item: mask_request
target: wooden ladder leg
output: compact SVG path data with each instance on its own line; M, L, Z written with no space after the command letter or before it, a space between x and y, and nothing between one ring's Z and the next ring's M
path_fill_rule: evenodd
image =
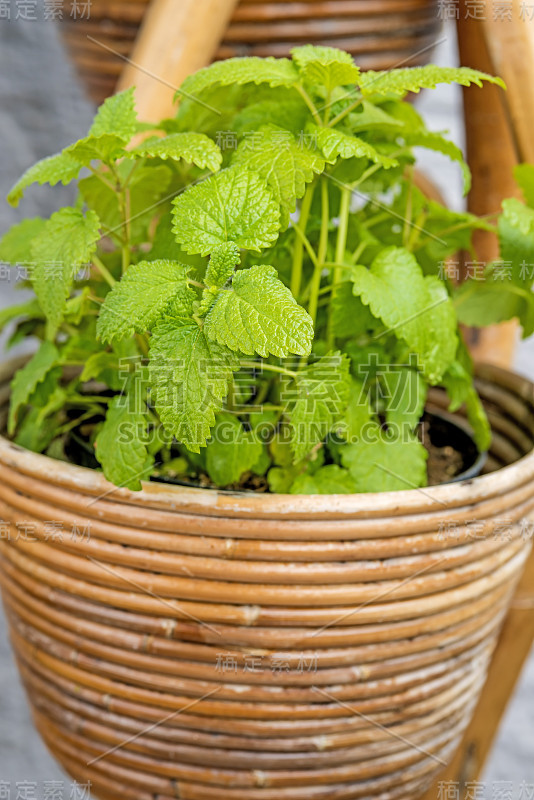
M211 62L217 50L238 0L153 0L147 11L130 60L123 72L117 86L119 91L136 85L136 103L139 116L143 120L154 121L175 115L173 99L176 90L188 75Z
M487 84L482 90L477 86L463 89L467 158L474 178L468 200L468 207L471 212L481 216L499 211L503 199L517 194L512 171L518 160L514 141L504 103L505 92L499 87ZM513 321L479 330L471 329L467 330L467 340L474 359L507 367L512 364L518 335L518 325ZM488 48L482 21L466 17L466 3L460 3L459 16L457 28L461 64L493 74L495 70ZM478 259L486 264L499 257L497 238L485 231L477 231L473 237ZM487 16L493 13L489 6L485 12Z

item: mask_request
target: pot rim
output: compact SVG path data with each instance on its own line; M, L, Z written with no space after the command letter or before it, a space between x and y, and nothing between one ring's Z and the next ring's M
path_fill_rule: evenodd
M429 487L373 493L314 495L271 494L190 487L143 481L143 490L136 492L110 483L101 472L55 459L24 449L0 435L0 461L30 477L91 496L91 503L105 499L138 507L147 507L202 515L267 518L317 518L321 519L370 518L387 514L393 516L435 511L470 506L517 488L534 479L534 449L514 462L486 475ZM476 374L486 381L496 382L503 389L530 403L534 417L534 383L519 374L493 365L477 365ZM27 360L27 355L4 361L0 366L0 385L7 386L13 373Z

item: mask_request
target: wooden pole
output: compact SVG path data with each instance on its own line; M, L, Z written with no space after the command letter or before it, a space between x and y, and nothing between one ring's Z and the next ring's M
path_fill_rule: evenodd
M219 45L238 0L153 0L147 11L131 57L118 82L117 91L136 85L136 102L139 118L150 121L174 115L175 109L173 98L176 90L188 75L210 63Z

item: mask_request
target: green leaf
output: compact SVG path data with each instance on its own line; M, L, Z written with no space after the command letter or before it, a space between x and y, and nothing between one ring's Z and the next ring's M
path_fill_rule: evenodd
M38 385L45 380L46 376L59 361L59 352L51 342L46 341L41 344L39 349L33 356L15 375L11 383L11 396L9 412L8 431L11 436L14 432L17 424L18 413L22 405L27 403L30 397Z
M521 189L525 199L525 201L529 207L534 209L534 165L530 164L520 164L515 166L514 171L514 177Z
M412 253L402 248L387 247L378 255L369 269L359 266L353 268L354 291L370 309L374 316L382 320L385 326L406 342L410 348L419 358L419 367L431 383L437 383L453 359L457 348L456 319L453 306L443 283L434 276L424 277L421 269Z
M413 430L418 423L423 413L426 400L427 388L425 381L417 370L393 364L390 368L385 370L381 376L383 385L385 389L386 411L386 419L388 426L392 426L400 432Z
M108 97L99 108L89 131L89 135L96 137L106 134L113 134L120 137L125 141L129 141L136 132L137 122L137 116L135 111L134 88L132 87L124 91Z
M534 278L534 210L525 205L515 198L508 198L503 201L502 205L503 211L498 220L498 229L501 259L510 266L511 280L517 285L526 288L532 285Z
M239 361L231 351L210 341L199 326L195 323L177 319L165 319L158 323L154 329L150 344L150 378L156 409L167 432L185 444L190 451L198 453L201 446L205 445L215 421L215 412L220 411L233 372L239 368Z
M95 454L103 469L105 477L116 486L128 488L133 491L142 490L141 481L148 478L153 467L154 459L148 453L146 445L146 436L148 417L144 404L133 403L126 397L120 395L113 398L106 415L105 421L95 441Z
M216 248L212 251L206 272L205 282L208 287L222 287L227 282L234 272L236 266L240 261L240 252L238 246L231 242L229 242Z
M362 101L358 108L348 116L349 125L352 133L356 133L361 131L378 130L382 130L389 131L393 128L403 128L405 125L404 121L396 118L382 109L382 108L369 101Z
M66 148L62 153L74 159L85 166L90 166L91 162L95 160L100 160L107 163L127 154L124 148L124 138L113 133L103 133L97 136L95 135L90 135Z
M254 435L252 431L246 432L238 418L228 413L218 414L216 424L212 431L212 436L207 445L206 456L206 467L209 475L215 484L222 487L238 482L244 472L251 471L262 455L264 448L261 442Z
M470 326L479 327L495 324L515 318L520 319L525 336L531 335L534 331L534 298L531 291L518 286L510 281L498 281L489 277L485 280L478 280L470 279L456 288L454 294L454 304L459 322Z
M368 424L372 422L373 418L370 406L368 394L363 383L351 377L350 379L349 397L347 407L342 421L336 432L341 437L350 442L356 441L360 436Z
M350 389L349 360L347 356L336 351L323 356L320 360L301 369L295 376L295 390L287 392L288 407L286 412L290 422L292 437L291 443L295 462L304 458L314 446L322 442L341 420L347 410Z
M352 444L348 444L340 448L342 464L348 469L356 487L355 492L383 492L422 487L427 485L426 463L428 455L426 449L416 437L411 435L401 436L385 432L377 424L373 430L368 429L365 437Z
M131 265L120 281L108 293L100 311L97 328L98 337L104 342L109 342L149 331L173 301L174 311L178 300L184 317L191 313L192 305L195 296L188 288L187 279L188 267L174 261L157 260L149 262L144 261Z
M261 175L269 184L277 201L291 212L296 210L296 200L302 198L306 189L306 184L311 182L315 175L323 172L325 165L324 159L298 142L291 133L271 125L263 127L255 133L254 140L244 139L233 156L232 163L245 166Z
M63 152L47 157L39 161L23 173L21 177L10 190L6 198L11 206L17 206L27 187L35 183L40 185L47 184L53 186L59 183L66 185L77 177L82 167L78 161Z
M320 128L316 126L309 126L309 130L316 136L317 145L329 163L334 163L338 157L343 159L356 158L365 158L387 169L398 164L396 160L381 154L369 143L358 137L346 134L335 128Z
M304 131L306 123L310 117L310 112L303 99L294 92L281 99L266 99L253 103L247 104L237 115L233 121L232 127L238 134L246 132L255 132L265 125L273 125L284 130L290 131L297 135ZM233 139L229 136L229 144L233 144ZM278 93L282 91L288 91L278 89Z
M377 322L367 306L362 303L361 299L353 294L353 284L349 281L343 281L334 287L330 304L332 325L335 336L341 338L353 338L377 328Z
M378 72L370 70L361 74L359 82L361 91L364 96L369 96L375 94L395 94L403 96L408 92L418 93L422 89L426 88L433 89L440 83L456 83L466 87L472 84L482 87L484 81L504 87L504 82L499 78L487 74L467 67L442 67L434 65L420 67L404 68Z
M285 58L280 59L270 58L247 57L245 58L232 58L217 62L191 75L184 81L178 94L188 96L195 95L209 87L218 84L222 86L264 83L272 87L279 86L290 87L298 81L298 73L291 61Z
M402 133L402 137L406 144L410 146L418 146L438 152L458 163L461 169L463 180L463 187L464 195L467 195L471 186L471 172L465 160L461 149L453 142L444 138L441 134L424 130L415 132Z
M443 377L443 384L451 400L449 410L455 412L465 403L468 419L473 430L475 442L480 452L484 452L489 449L492 438L492 434L488 419L473 382L471 359L464 345L460 345L458 352L458 357L449 368Z
M25 219L11 227L0 240L0 261L6 262L14 265L24 263L30 262L32 257L31 252L31 245L32 241L42 230L45 224L45 220L39 217L34 218Z
M222 154L220 148L206 135L199 133L187 133L174 133L163 138L152 140L139 145L132 151L136 155L161 158L165 160L169 158L174 161L184 160L197 166L202 169L206 168L214 172L218 171L222 163Z
M290 491L291 494L350 494L358 491L356 484L349 471L335 464L331 464L320 468L315 474L304 474L297 477L291 486Z
M35 264L32 275L32 282L39 302L48 320L48 332L50 337L54 335L63 318L66 301L70 294L74 279L81 266L90 261L100 237L98 216L91 210L85 216L80 210L72 208L64 208L53 214L32 243L32 257Z
M258 265L245 270L239 270L234 276L231 289L221 291L205 320L205 331L209 338L236 351L250 355L257 353L265 358L270 354L285 358L291 353L304 356L310 354L313 337L313 323L310 316L295 300L289 289L279 280L275 268L268 266Z
M173 201L173 230L177 240L189 254L208 254L216 247L227 242L233 242L242 248L258 251L272 245L277 238L280 225L280 209L270 190L260 176L241 167L233 167L224 170L187 190Z
M34 298L26 302L8 307L0 310L0 331L2 331L8 323L20 317L42 317L43 315L38 302Z
M295 48L291 52L294 61L297 65L301 76L310 84L319 84L325 86L328 92L337 87L352 84L356 84L360 76L360 72L353 59L349 53L332 47L307 45Z

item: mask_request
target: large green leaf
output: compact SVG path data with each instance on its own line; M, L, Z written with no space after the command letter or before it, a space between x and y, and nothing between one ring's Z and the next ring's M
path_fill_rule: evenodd
M156 260L151 262L144 261L130 266L128 270L107 295L99 315L97 331L99 337L104 343L152 330L153 326L172 302L176 314L178 302L185 317L191 313L194 294L189 290L187 282L188 266L172 261Z
M258 175L242 167L233 167L222 171L187 190L173 201L173 230L177 240L189 254L209 254L216 246L232 241L240 247L256 251L269 247L277 239L280 226L280 208L266 182Z
M45 220L39 217L22 220L10 228L3 236L0 241L0 260L12 264L21 264L30 262L32 257L31 250L31 245L33 240L42 230L45 224Z
M148 478L153 467L154 459L148 452L146 444L147 439L146 434L149 420L145 404L127 396L118 396L113 398L106 415L105 421L95 441L95 454L103 469L105 477L118 487L126 487L134 491L142 488L141 481Z
M349 494L358 492L357 486L349 471L335 464L331 464L322 467L313 474L306 473L298 476L294 481L289 490L291 494Z
M74 279L81 266L90 261L100 237L100 222L94 211L88 211L86 215L80 210L72 208L63 208L53 214L32 243L32 256L34 263L32 275L32 283L41 307L46 315L48 322L48 331L50 338L54 335L63 318L66 301L72 289Z
M49 341L44 341L39 349L33 356L15 375L11 383L11 395L9 413L8 430L10 434L14 433L17 423L18 412L22 406L26 404L38 385L45 380L50 371L59 363L59 353L56 347Z
M279 86L293 86L298 80L298 73L293 63L288 59L246 57L244 58L232 58L217 62L189 76L182 85L179 94L187 97L198 94L207 88L217 84L224 86L230 85L259 84L264 83L272 87Z
M474 84L480 87L484 81L498 85L504 88L504 84L501 79L467 67L442 67L434 65L429 65L421 67L403 68L378 72L370 70L361 74L359 82L361 90L364 96L376 94L396 94L402 96L409 92L417 93L424 88L434 89L439 83L457 83L463 86Z
M394 332L397 337L404 340L419 359L419 367L431 383L437 383L453 359L457 348L456 319L453 307L444 284L434 276L425 277L413 254L402 248L388 247L379 254L369 269L362 266L355 266L352 274L354 286L353 290L370 309L374 316L382 320L385 326Z
M40 184L49 184L53 186L59 183L66 185L77 177L82 167L81 163L65 153L59 153L42 159L25 171L21 177L10 190L7 196L8 202L13 206L17 206L27 187L35 183Z
M218 170L222 163L222 154L220 148L206 135L199 133L190 133L182 132L171 134L163 138L154 138L137 146L133 152L141 156L156 157L163 159L170 159L174 161L184 160L189 163L194 164L202 169L206 168L214 172Z
M264 448L262 442L256 437L252 431L245 431L241 422L233 415L226 413L217 414L216 424L212 431L212 436L207 445L206 456L206 468L211 479L219 486L223 487L239 481L243 473L250 471L261 458Z
M127 154L124 148L124 138L113 133L103 133L97 136L95 135L90 135L85 138L80 140L64 150L64 154L73 158L85 166L89 166L93 160L100 160L107 163Z
M205 320L205 330L209 338L236 351L251 355L257 353L266 358L270 354L285 358L291 353L298 355L310 355L313 336L313 323L310 316L295 300L289 289L279 280L275 268L268 266L258 265L245 270L239 270L234 276L231 289L220 291Z
M338 352L326 354L317 362L308 365L297 372L295 379L295 389L287 391L287 414L290 422L292 438L291 442L295 463L310 453L313 447L323 441L330 432L340 423L346 413L349 401L350 391L349 360L347 356Z
M325 86L328 92L337 87L354 84L358 81L360 72L351 55L344 51L336 48L323 46L304 45L293 49L291 53L294 61L297 65L301 76L310 84L319 84Z
M317 153L305 147L290 132L271 126L263 127L256 132L253 141L245 138L239 146L233 157L233 164L243 165L258 173L267 181L279 203L292 212L296 207L296 200L302 198L305 192L306 184L311 182L315 174L320 174L324 170L325 162Z
M495 280L491 276L484 280L468 280L456 288L454 295L454 304L459 321L469 326L480 327L495 324L515 318L519 319L523 328L523 336L530 336L534 331L534 296L530 290L517 285L510 280Z
M210 431L215 423L215 412L220 410L234 371L239 368L238 358L231 351L209 340L202 329L195 323L177 319L166 319L159 322L154 329L150 344L150 381L157 411L167 432L185 444L188 449L198 453L210 435Z
M417 438L409 434L402 436L385 432L377 424L372 431L368 429L365 437L360 438L357 442L343 446L340 450L342 463L348 469L355 484L355 492L382 492L422 487L427 485L426 463L427 459L427 451Z
M98 110L88 134L96 137L106 134L114 134L127 141L131 139L137 130L137 116L135 110L134 92L136 90L132 87L107 98Z
M343 159L356 158L365 158L387 169L398 164L396 160L381 154L370 144L359 137L347 134L335 128L320 128L316 126L309 126L309 130L315 137L319 148L328 162L334 163L338 157Z

